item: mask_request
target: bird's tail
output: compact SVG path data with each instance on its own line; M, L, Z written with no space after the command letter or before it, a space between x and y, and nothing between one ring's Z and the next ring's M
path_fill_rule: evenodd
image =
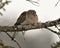
M15 23L14 26L17 26L17 23Z
M20 23L15 23L14 26L16 26L20 25Z

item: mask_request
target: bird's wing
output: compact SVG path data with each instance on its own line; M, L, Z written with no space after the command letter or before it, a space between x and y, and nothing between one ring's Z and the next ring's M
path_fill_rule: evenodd
M19 25L25 21L26 17L26 12L23 12L19 17L17 20L17 23L16 21L15 25Z

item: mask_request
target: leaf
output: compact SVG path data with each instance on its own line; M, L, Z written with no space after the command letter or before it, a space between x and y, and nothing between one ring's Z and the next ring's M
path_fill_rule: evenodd
M15 47L9 46L4 46L1 48L13 48Z

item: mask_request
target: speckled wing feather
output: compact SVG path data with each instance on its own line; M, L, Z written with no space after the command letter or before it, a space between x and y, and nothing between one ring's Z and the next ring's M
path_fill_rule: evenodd
M18 21L14 24L15 26L19 25L25 21L26 17L26 12L23 12L19 17L17 20Z

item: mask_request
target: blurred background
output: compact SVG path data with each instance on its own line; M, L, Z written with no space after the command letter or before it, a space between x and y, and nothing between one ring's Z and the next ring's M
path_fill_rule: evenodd
M12 1L8 6L7 4L4 8L6 9L6 11L5 13L2 9L0 10L3 14L3 16L0 16L0 26L13 26L20 14L24 11L30 10L31 9L35 10L38 16L39 20L38 22L43 22L55 20L59 18L60 18L60 2L55 8L55 4L56 4L58 0L40 0L39 2L39 6L36 6L25 0L10 0ZM25 35L24 34L24 38L21 32L17 35L15 39L18 41L22 48L51 48L51 44L53 44L55 42L59 41L59 37L57 35L46 29L37 29L33 30L30 30L26 31ZM16 48L18 48L17 44L10 39L5 33L1 33L0 36L0 37L4 42L5 44L10 45ZM52 27L51 28L51 29L56 30L58 30L56 28ZM37 0L33 0L35 1ZM11 32L10 34L12 34ZM24 39L25 36L25 40Z

